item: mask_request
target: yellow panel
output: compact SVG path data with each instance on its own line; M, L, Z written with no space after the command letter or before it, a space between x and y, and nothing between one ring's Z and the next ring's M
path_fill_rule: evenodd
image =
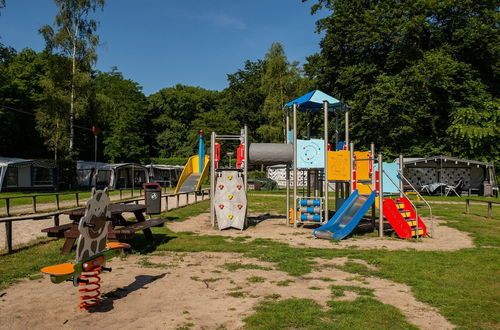
M362 159L366 159L370 158L370 152L366 151L365 152L361 151L355 151L354 154L356 158L360 160L360 161L356 161L356 179L359 180L371 180L370 174L369 171L369 161L367 160L361 160Z
M339 151L328 151L328 180L333 181L350 181L350 152L346 150L341 150Z
M372 193L371 184L365 184L367 185L358 182L357 185L357 187L359 194L370 194Z

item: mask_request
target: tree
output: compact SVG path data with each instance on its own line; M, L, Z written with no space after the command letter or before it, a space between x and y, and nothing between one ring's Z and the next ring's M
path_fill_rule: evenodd
M99 39L95 32L97 28L97 21L90 18L90 14L99 9L103 10L104 0L54 0L59 11L55 19L55 26L59 29L56 31L49 25L45 25L39 30L46 42L46 48L49 52L55 49L60 51L60 54L71 58L70 98L69 121L69 151L72 155L74 151L74 120L78 110L83 113L84 109L79 109L75 108L78 88L82 86L78 84L78 79L85 79L84 73L89 72L92 65L98 59L94 49L98 45Z
M410 2L395 0L318 0L312 7L313 13L323 7L331 11L330 15L317 22L318 31L325 33L320 43L321 52L308 58L306 73L328 92L348 102L351 110L351 138L361 147L367 147L372 140L391 156L401 152L416 156L429 156L436 153L442 153L496 162L500 162L499 146L498 98L500 47L499 14L497 2L490 0L473 1L431 0L421 0Z
M202 113L217 110L220 98L220 92L207 90L199 87L176 85L175 87L165 88L154 94L148 96L149 112L154 124L154 131L157 136L158 152L161 157L186 157L193 154L196 149L196 135L190 135L193 131L198 132L200 128L196 127L194 122ZM205 120L219 120L215 119L205 118Z
M260 126L257 131L262 138L267 142L283 142L284 138L284 124L285 112L283 109L284 104L298 96L300 92L299 88L300 74L298 67L298 63L290 63L287 59L282 43L273 43L266 54L264 62L264 71L261 80L261 91L265 96L263 107L264 114L267 120L265 124Z
M95 88L98 92L98 111L90 124L100 127L103 138L104 146L104 155L112 162L127 162L134 161L138 162L148 157L148 147L145 143L145 134L147 134L146 119L146 99L139 84L131 80L125 78L115 67L112 71L107 73L99 72L95 78Z
M5 142L0 145L0 154L12 157L23 157L28 158L49 156L40 136L35 128L35 113L43 94L41 83L49 67L48 59L46 54L36 52L30 49L25 49L17 54L13 48L0 45L0 120L2 124L0 128L0 140Z
M257 133L257 129L265 123L265 117L262 111L262 107L266 96L262 93L261 86L262 77L264 69L264 62L260 60L254 62L247 60L244 64L244 68L239 70L232 74L227 74L229 86L222 92L221 107L224 112L228 113L230 117L238 121L238 126L242 127L247 124L251 138L258 139ZM218 132L226 132L223 130L215 130Z

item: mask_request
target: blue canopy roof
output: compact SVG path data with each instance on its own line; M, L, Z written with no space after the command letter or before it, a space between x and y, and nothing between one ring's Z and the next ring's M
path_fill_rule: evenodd
M323 107L323 102L326 101L328 102L328 106L331 112L335 108L342 106L343 103L337 99L319 90L314 90L292 101L289 102L284 106L288 109L292 108L293 104L298 104L298 111L312 110L310 111L316 112L321 111Z

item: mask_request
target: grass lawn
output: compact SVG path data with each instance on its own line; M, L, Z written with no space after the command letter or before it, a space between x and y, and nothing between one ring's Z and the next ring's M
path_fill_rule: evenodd
M274 263L276 269L281 270L292 276L303 276L320 267L322 262L316 263L311 259L320 258L326 260L338 257L361 259L377 267L376 271L354 262L348 262L339 268L357 275L380 277L409 285L417 299L437 308L439 312L454 324L462 328L500 328L500 287L499 283L500 273L500 208L494 209L494 219L482 217L481 205L474 205L470 215L464 215L464 204L437 204L432 206L436 216L449 221L446 225L471 233L477 247L455 251L390 251L382 249L360 250L355 248L341 249L300 248L267 239L256 239L252 241L215 235L207 236L197 236L189 232L173 232L165 228L153 228L157 241L149 245L141 234L136 235L131 243L137 253L144 255L157 251L198 252L202 251L221 252L239 252L244 256ZM321 308L311 299L270 299L257 306L254 314L244 320L249 329L306 328L310 329L385 328L413 328L398 310L391 306L383 304L366 294L353 301L329 301L327 310ZM17 279L36 274L41 267L74 258L74 256L63 257L58 254L63 241L40 240L10 255L0 255L0 289L14 283ZM249 213L268 213L273 211L284 214L283 197L249 196ZM197 204L162 214L171 221L182 221L187 217L208 212L208 200ZM332 296L340 289L332 287ZM238 269L238 264L227 266ZM426 212L422 206L421 213Z

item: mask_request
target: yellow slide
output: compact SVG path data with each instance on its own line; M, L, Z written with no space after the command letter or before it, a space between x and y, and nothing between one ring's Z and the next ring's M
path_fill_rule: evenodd
M190 157L185 165L178 182L174 193L183 192L187 192L196 191L200 189L202 182L207 175L209 171L209 157L208 155L204 157L204 164L203 169L200 173L199 168L199 156L195 155Z

